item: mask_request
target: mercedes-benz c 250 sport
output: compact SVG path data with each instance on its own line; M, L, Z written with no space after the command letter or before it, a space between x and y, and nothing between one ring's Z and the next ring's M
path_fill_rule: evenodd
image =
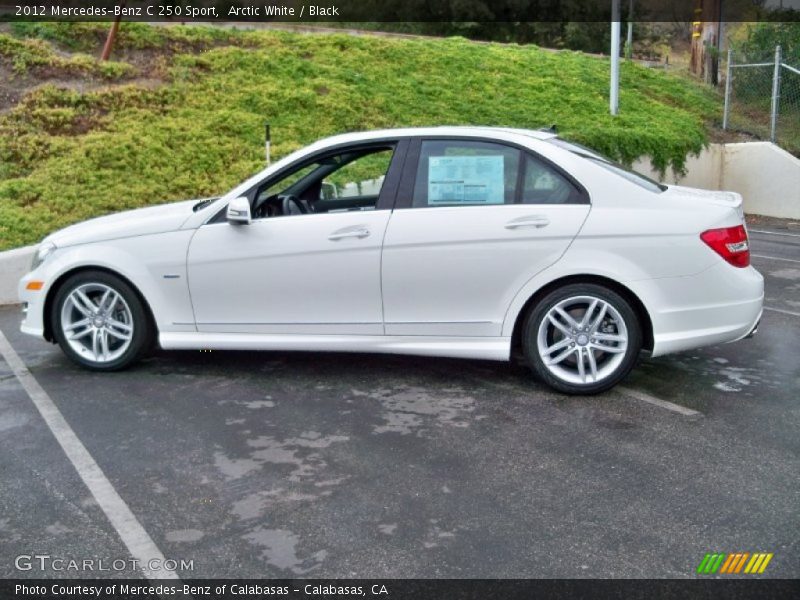
M157 343L164 349L379 352L506 361L520 354L540 380L565 393L597 393L610 388L628 374L643 349L654 356L740 339L754 333L762 313L763 278L751 265L741 195L658 184L551 132L499 128L443 127L351 133L321 140L280 160L219 198L157 206L94 219L51 234L38 247L31 270L19 284L25 315L21 331L58 343L69 358L90 370L114 370L129 366Z

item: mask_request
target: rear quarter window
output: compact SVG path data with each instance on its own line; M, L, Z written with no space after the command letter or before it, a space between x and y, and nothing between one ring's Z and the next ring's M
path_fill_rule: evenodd
M668 189L667 186L659 183L598 153L591 149L576 143L567 141L557 137L548 139L547 142L569 151L613 173L642 188L654 193L660 193Z

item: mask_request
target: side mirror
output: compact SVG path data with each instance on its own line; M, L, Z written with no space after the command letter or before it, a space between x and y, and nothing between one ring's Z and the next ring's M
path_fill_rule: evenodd
M227 208L226 217L228 222L232 224L248 224L252 221L249 200L245 197L239 197L230 201Z

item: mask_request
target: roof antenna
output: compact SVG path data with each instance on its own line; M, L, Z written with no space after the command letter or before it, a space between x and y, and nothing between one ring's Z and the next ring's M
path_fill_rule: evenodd
M549 132L555 134L557 134L557 128L556 124L553 124L549 127L544 127L539 129L539 131L545 132Z
M265 153L266 163L269 168L271 161L271 132L270 123L266 121L265 126Z

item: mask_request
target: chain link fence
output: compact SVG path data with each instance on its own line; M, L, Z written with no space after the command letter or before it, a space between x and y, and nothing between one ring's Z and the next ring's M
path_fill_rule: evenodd
M773 52L757 55L728 50L725 72L725 104L722 129L748 134L761 139L772 141L796 155L800 155L800 65L790 65L783 61L780 46Z

